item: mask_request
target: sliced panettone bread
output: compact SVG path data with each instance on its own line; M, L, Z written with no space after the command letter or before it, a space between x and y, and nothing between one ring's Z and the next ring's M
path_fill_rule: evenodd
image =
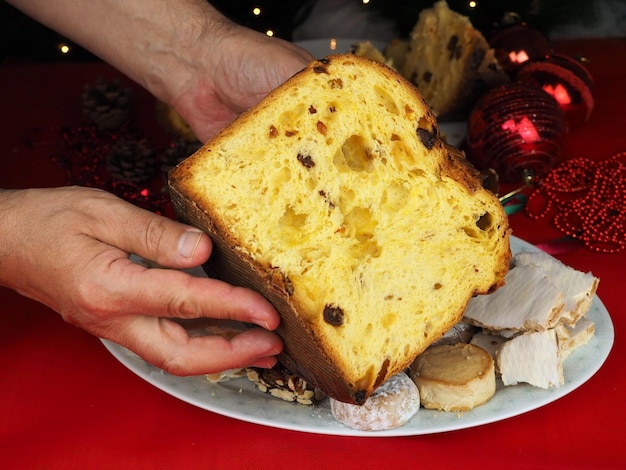
M452 151L441 141L435 119L415 88L397 73L382 64L349 53L315 61L244 114L169 174L172 201L180 218L207 231L216 245L207 270L230 283L256 288L272 302L282 317L278 331L286 346L280 360L289 369L337 400L362 404L382 382L409 366L416 356L458 322L471 296L492 291L502 284L510 259L508 220L497 198L480 185L479 175L458 151Z

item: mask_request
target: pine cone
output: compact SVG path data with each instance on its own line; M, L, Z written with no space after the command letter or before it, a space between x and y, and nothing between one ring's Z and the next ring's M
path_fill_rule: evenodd
M112 148L107 157L107 170L112 177L121 181L139 184L149 181L155 172L156 166L156 161L155 152L148 145L146 139L141 139L137 141L133 140L119 140Z
M170 170L174 168L179 163L188 157L200 148L202 144L198 141L191 142L186 139L187 138L181 137L170 144L163 152L161 164L161 171L163 176L163 180L167 183L167 176Z
M128 119L132 102L133 95L130 89L121 87L119 80L116 79L109 83L102 78L97 78L93 85L86 85L81 96L82 108L84 113L88 118L92 122L101 130L115 130L122 126Z

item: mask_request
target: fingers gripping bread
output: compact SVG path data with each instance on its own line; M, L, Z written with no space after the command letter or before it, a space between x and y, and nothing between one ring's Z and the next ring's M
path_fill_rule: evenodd
M496 197L481 187L477 173L458 151L451 151L440 139L435 119L414 87L388 67L353 55L339 55L316 61L273 92L171 172L169 181L173 203L180 218L207 231L216 244L207 270L226 281L258 290L274 304L282 318L278 331L285 343L282 363L334 399L362 404L382 382L409 366L416 356L457 322L472 295L489 292L501 285L509 264L508 222Z

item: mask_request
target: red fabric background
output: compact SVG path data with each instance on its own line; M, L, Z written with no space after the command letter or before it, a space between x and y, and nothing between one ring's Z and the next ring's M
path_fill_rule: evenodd
M472 429L432 435L394 438L357 438L316 435L269 428L227 418L186 404L152 387L119 364L93 336L67 324L48 309L9 290L0 288L0 463L5 468L360 468L626 468L626 389L625 358L626 308L622 291L626 253L600 255L579 246L557 257L577 269L593 271L601 280L598 294L611 314L615 329L615 345L603 368L584 385L559 401L523 415ZM115 77L119 74L104 64L76 65L6 65L0 68L0 187L52 186L65 184L64 175L50 161L51 145L26 146L23 140L35 130L83 122L78 100L83 87L99 76ZM603 159L626 149L626 66L626 38L560 43L557 50L570 54L582 54L591 60L589 68L595 79L596 106L590 121L567 136L566 156ZM532 243L541 243L560 237L547 221L534 221L519 213L510 218L515 235ZM137 90L141 124L157 133L153 99Z

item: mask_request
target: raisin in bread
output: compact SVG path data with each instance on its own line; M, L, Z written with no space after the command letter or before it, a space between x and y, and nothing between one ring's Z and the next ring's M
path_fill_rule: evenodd
M285 344L280 360L286 367L336 400L361 404L387 379L408 367L419 353L459 321L471 296L492 291L502 284L510 259L508 220L496 196L481 186L479 175L459 151L452 151L442 142L435 119L417 90L392 68L348 53L313 62L241 116L170 173L169 183L173 204L180 219L205 230L214 240L214 251L206 268L210 275L257 290L272 302L282 317L278 332Z
M482 34L472 26L469 18L451 10L443 0L436 3L433 7L422 11L417 22L412 31L408 51L402 69L403 75L411 80L419 88L439 120L462 119L466 117L471 107L484 92L495 86L509 81L508 75L499 66L493 51Z

